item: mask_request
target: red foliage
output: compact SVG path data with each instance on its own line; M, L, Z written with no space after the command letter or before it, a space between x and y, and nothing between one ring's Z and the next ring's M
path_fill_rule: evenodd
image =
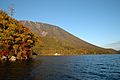
M0 53L0 55L5 56L9 54L9 52L4 50L1 50Z

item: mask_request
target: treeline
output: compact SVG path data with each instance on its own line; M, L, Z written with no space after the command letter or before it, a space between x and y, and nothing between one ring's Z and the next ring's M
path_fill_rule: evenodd
M30 54L31 56L32 51L32 47L34 46L37 39L35 35L28 29L21 24L18 22L20 21L18 21L13 18L9 16L8 15L7 13L1 10L0 11L0 59L14 60L18 59L19 60L25 60L29 59Z
M55 55L53 54L57 53L61 55L76 55L89 54L109 54L113 53L113 54L117 52L115 51L116 52L110 51L109 50L105 52L105 51L100 50L98 51L93 51L84 49L80 49L66 50L67 49L60 50L51 49L47 50L41 50L40 52L41 54L39 55Z
M86 48L80 48L80 49L75 47L74 45L70 45L70 44L64 41L64 43L62 40L62 43L60 39L59 41L57 38L46 37L42 37L42 43L39 44L38 42L33 48L34 52L37 52L41 54L39 55L54 55L56 53L63 55L73 55L88 54L109 54L113 53L113 54L118 52L112 49L97 48L88 48L90 47Z

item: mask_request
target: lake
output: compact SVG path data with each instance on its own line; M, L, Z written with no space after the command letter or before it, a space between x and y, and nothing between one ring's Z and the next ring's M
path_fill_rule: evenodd
M37 58L30 62L14 62L10 63L4 62L5 63L0 63L0 80L120 80L120 55L118 54L114 54L112 55L89 55L71 56L44 56Z

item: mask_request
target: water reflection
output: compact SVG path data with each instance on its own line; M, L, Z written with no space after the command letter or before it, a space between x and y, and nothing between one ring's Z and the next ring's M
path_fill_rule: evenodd
M38 58L33 61L29 62L20 62L6 63L2 63L0 66L0 80L120 80L120 55L85 55L81 56L64 56L56 57L42 57Z
M30 62L26 62L28 61L24 62L19 61L17 62L12 62L8 63L8 62L1 63L0 68L0 80L33 80L33 77L31 76L31 72L33 68L33 61L32 63Z

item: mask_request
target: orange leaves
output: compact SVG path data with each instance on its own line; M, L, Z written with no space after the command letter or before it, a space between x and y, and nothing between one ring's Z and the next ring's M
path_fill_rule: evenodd
M23 34L19 34L20 37L23 38L26 36Z
M14 54L19 53L21 53L22 55L23 51L26 51L23 53L29 55L27 51L31 50L31 48L35 43L36 38L35 38L34 34L29 31L29 29L28 29L22 25L16 20L8 16L5 12L1 11L0 12L0 44L6 48L2 48L3 50L6 49L10 51L8 52L13 51L14 51ZM29 49L27 50L23 50L25 49Z
M31 40L27 40L27 43L33 43L33 41Z
M13 45L13 49L16 49L14 50L18 49L19 45L15 45L17 44Z
M17 38L15 38L16 43L17 42L21 40L21 38L19 37Z

